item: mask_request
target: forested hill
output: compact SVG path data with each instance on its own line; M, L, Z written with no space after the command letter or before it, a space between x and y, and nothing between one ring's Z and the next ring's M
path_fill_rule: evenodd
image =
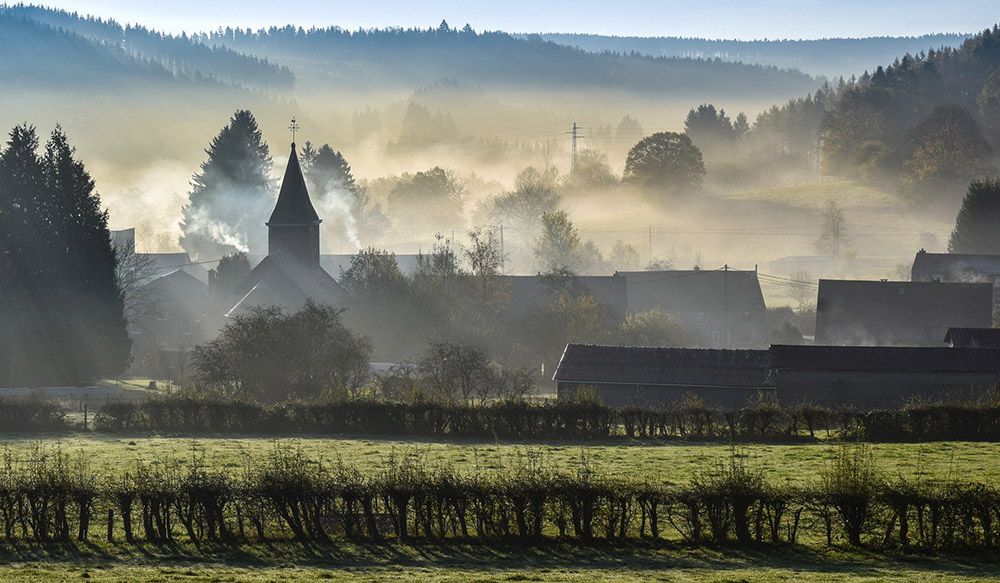
M668 37L637 37L582 34L545 33L519 36L528 39L546 40L592 52L636 53L655 57L685 57L722 60L797 69L812 75L822 75L831 78L859 75L904 54L917 54L928 50L959 46L970 35L958 34L935 34L912 37L835 38L811 40L756 40L750 41Z
M100 78L101 69L91 71L87 61L116 60L123 67L193 79L206 79L225 85L274 93L289 92L298 79L313 88L333 87L358 91L396 89L413 90L447 77L488 89L529 91L536 89L597 89L691 99L752 96L756 99L780 99L816 89L817 81L809 75L772 66L749 65L721 60L589 52L536 38L524 39L502 32L477 32L468 26L460 30L446 25L425 29L394 28L348 31L337 27L305 29L289 26L257 30L225 29L210 33L168 35L137 25L124 26L114 21L58 10L21 4L0 7L4 54L16 56L4 65L10 71L31 69L24 59L27 46L40 51L59 70L31 73L43 79L49 72L66 81ZM58 53L70 43L82 49L65 62Z
M197 37L208 45L221 45L288 65L303 82L308 74L316 80L370 86L419 87L446 76L492 89L573 88L653 93L668 96L786 95L797 90L811 91L818 85L815 79L802 73L770 67L709 60L633 55L596 54L538 39L522 39L503 32L477 32L467 26L459 30L444 23L436 29L388 29L349 31L337 27L305 30L291 26L253 31L231 29Z
M295 77L287 68L222 47L210 47L184 36L165 35L141 26L123 26L115 22L68 12L27 5L0 6L0 50L5 57L3 67L16 73L18 78L33 74L44 78L44 68L56 67L52 81L81 82L88 80L100 82L105 71L102 62L116 61L120 67L116 75L141 70L166 78L173 77L211 80L222 84L249 89L286 90L292 87ZM32 55L35 64L34 68L18 59Z
M53 28L35 21L15 16L5 11L0 12L0 76L4 81L6 93L14 87L69 87L112 86L120 81L153 83L174 81L174 76L160 65L128 55L116 45L100 44L75 34Z

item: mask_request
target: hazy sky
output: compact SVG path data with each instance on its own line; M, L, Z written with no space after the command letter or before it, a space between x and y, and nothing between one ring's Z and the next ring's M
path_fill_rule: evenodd
M443 17L454 27L469 23L477 30L502 30L514 32L584 32L623 35L660 36L690 36L712 38L802 38L915 35L937 32L976 32L1000 20L999 0L713 0L691 1L645 0L327 0L39 0L45 4L130 22L139 22L152 27L173 32L211 29L227 25L255 28L290 23L305 26L339 25L345 28L436 25Z

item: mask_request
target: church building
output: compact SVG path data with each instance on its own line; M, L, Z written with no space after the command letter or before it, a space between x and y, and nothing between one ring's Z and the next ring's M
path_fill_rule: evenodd
M261 306L277 306L287 311L297 311L310 299L319 304L341 306L346 303L347 293L320 264L320 219L312 204L296 153L296 146L293 141L288 162L274 209L266 225L268 229L268 254L236 289L228 304L227 317Z

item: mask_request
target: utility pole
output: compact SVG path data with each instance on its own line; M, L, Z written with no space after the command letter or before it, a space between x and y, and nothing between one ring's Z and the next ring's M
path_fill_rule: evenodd
M724 346L729 347L731 343L731 337L729 320L728 299L728 264L725 264L724 269L724 328L723 332L726 336L723 340Z
M505 249L504 232L504 225L501 223L499 226L500 243L501 257L502 264L501 265L501 272L503 272L505 267L506 259Z
M652 238L653 238L652 227L651 223L648 228L648 264L652 266L653 250L652 252L653 247Z
M832 225L831 224L832 234L833 256L834 260L837 260L839 256L840 221L839 217L835 214L831 217Z
M578 152L577 143L578 139L582 139L585 137L579 134L580 127L579 129L577 122L573 122L571 131L565 133L572 135L571 136L571 166L570 173L571 175L575 174L577 167L577 150Z

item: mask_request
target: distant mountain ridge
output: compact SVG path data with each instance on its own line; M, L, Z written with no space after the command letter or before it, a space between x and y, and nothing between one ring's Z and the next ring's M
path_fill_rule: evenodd
M567 33L542 33L538 34L517 34L519 38L544 40L593 52L633 53L659 57L682 57L711 59L796 69L809 74L830 77L859 75L905 54L914 54L944 47L957 47L973 34L934 34L912 37L833 38L810 40L735 40L674 37L638 37Z
M141 26L123 26L114 21L58 10L29 5L0 5L0 42L12 40L10 35L20 35L20 41L44 50L43 42L74 43L86 53L112 55L124 65L142 67L169 76L210 79L222 84L249 89L288 90L294 85L294 76L290 70L256 57L241 54L223 47L204 45L184 35L178 36L166 35ZM18 50L16 45L6 42L0 46L5 52ZM51 32L41 30L38 25L50 28ZM86 74L86 67L76 72L82 75ZM67 34L77 38L71 42Z

